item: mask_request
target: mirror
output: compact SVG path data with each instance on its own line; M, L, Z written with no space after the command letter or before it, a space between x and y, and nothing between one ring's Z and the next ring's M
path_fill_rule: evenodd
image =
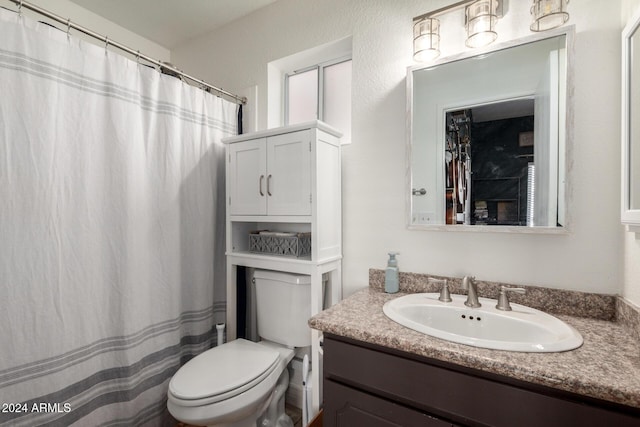
M500 231L561 230L566 227L565 198L566 177L565 158L567 143L566 123L568 75L567 48L574 27L567 27L497 46L492 50L440 60L432 65L410 68L407 77L409 117L409 165L408 182L409 228L473 229L479 231Z
M622 151L623 155L622 168L622 211L621 215L622 223L634 226L640 226L640 82L636 81L640 68L640 17L640 9L623 30L623 50L622 67L623 71L622 116Z

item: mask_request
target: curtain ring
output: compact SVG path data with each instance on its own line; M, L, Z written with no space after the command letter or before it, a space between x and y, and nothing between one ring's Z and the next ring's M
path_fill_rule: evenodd
M70 35L71 25L70 18L68 18L67 21L67 39L70 40Z
M108 36L105 36L105 56L108 52L108 48L109 42Z
M18 13L19 17L22 17L22 12L23 0L20 0L19 4L18 5Z
M140 63L140 50L137 50L136 56L136 60L139 65Z

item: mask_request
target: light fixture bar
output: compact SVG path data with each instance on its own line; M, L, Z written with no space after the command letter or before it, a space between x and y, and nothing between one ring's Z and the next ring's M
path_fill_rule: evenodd
M464 7L469 4L474 2L476 0L463 0L448 6L446 6L441 8L424 14L413 18L414 23L417 21L427 18L431 18L436 17L445 13Z
M455 10L461 9L479 0L462 0L447 6L434 10L413 18L414 25L418 21L422 20L426 18L433 18ZM507 0L503 0L498 2L498 6L496 11L498 18L503 18L503 3Z

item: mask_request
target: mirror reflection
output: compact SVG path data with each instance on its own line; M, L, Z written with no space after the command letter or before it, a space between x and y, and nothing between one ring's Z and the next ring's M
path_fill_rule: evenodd
M446 125L445 168L446 224L487 225L533 225L535 200L528 200L528 195L534 194L535 176L534 149L534 100L530 97L446 112Z
M560 227L564 226L566 68L566 34L499 49L487 54L442 62L432 66L409 70L411 179L410 187L411 225L523 226L536 227Z

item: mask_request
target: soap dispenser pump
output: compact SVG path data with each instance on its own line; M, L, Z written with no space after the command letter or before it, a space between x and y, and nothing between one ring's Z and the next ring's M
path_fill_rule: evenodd
M385 273L385 293L395 293L399 291L399 271L396 256L400 254L397 252L389 252L389 258Z

